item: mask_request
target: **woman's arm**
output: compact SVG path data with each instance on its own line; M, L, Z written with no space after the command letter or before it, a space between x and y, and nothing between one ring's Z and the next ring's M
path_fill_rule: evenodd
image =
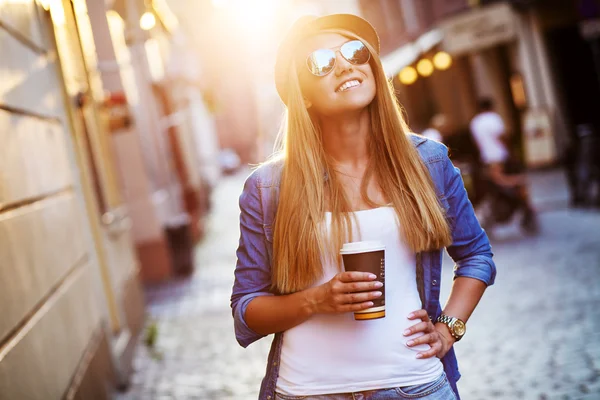
M472 314L488 286L494 283L496 270L488 237L480 225L466 191L460 172L452 163L448 157L444 158L445 191L450 207L449 212L453 244L446 249L455 262L455 276L449 297L443 310L443 314L462 319L465 323ZM443 354L448 351L455 341L445 324L437 323L434 328L444 339Z
M465 277L458 277L453 282L450 294L442 313L446 315L452 316L460 319L466 323L477 306L487 287L485 283L477 279ZM444 340L442 351L438 356L442 358L450 348L456 341L451 334L447 325L438 322L434 325L436 330Z
M459 171L446 156L444 160L445 194L450 206L448 214L453 241L452 245L446 249L456 263L455 270L455 276L450 295L443 310L443 314L458 318L466 322L470 317L479 302L486 288L495 281L496 270L488 238L479 223L469 200ZM453 345L455 341L445 324L431 322L425 310L417 310L408 318L423 321L414 325L406 332L407 336L420 331L426 334L406 344L412 347L421 344L426 343L430 345L430 349L419 354L419 358L426 358L436 356L443 357Z
M496 274L496 267L492 259L493 255L487 235L480 225L466 191L460 172L446 156L442 162L444 162L444 175L445 179L444 192L449 204L448 216L452 235L452 244L447 248L447 252L455 262L455 278L462 277L472 278L482 281L486 286L493 285Z
M284 331L300 324L315 314L324 313L341 313L359 311L373 306L372 300L380 296L381 292L375 291L383 285L376 280L376 275L362 272L343 272L338 274L328 282L322 285L287 295L255 298L247 307L245 318L249 327L258 333L264 335Z
M458 277L453 282L450 294L443 309L443 314L458 318L465 322L467 322L480 300L487 286L485 283L477 279L464 277ZM446 329L447 329L446 325L442 324Z
M240 236L239 245L236 253L237 257L236 269L234 274L235 278L231 298L231 306L234 319L235 336L241 346L245 347L264 336L251 329L245 321L245 313L248 306L257 296L274 296L270 291L271 283L271 274L270 259L267 251L263 225L263 215L258 186L257 186L260 169L253 172L245 182L244 188L239 200L240 214Z

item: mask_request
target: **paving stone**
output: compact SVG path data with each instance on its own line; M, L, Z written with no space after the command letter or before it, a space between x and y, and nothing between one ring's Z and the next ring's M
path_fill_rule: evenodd
M460 395L467 400L505 399L509 400L600 399L600 213L565 209L563 203L544 199L566 198L563 192L557 194L552 173L532 177L534 203L544 212L539 215L543 233L538 237L525 237L513 226L503 227L492 243L498 270L496 285L489 288L469 321L467 335L456 347L462 378L459 382ZM265 368L271 335L243 350L235 340L229 300L235 264L235 252L239 236L237 201L245 175L241 174L224 179L214 194L214 209L207 226L207 235L196 251L196 270L191 277L146 289L148 323L155 321L159 332L154 351L149 351L141 341L134 362L134 374L129 392L117 396L118 400L158 399L247 400L256 399ZM442 286L442 300L449 294L453 262L445 256ZM153 352L162 355L162 360L152 356Z

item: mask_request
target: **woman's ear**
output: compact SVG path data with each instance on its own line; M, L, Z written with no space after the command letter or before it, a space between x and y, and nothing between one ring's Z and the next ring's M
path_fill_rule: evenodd
M312 105L312 103L305 97L303 97L303 101L306 109L309 109Z

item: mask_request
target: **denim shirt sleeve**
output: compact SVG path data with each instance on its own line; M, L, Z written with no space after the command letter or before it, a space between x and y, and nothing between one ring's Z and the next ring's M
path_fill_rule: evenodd
M446 153L443 160L444 164L445 196L449 204L449 217L453 242L446 250L455 262L454 273L456 277L468 277L478 279L489 285L493 285L496 274L496 267L492 259L493 255L487 235L480 225L476 217L471 203L468 198L460 172L451 162Z
M259 178L256 170L245 182L244 188L239 200L240 212L240 238L237 253L237 262L235 272L235 278L231 298L231 306L234 319L234 324L236 339L241 346L246 347L264 336L250 329L245 320L245 313L249 303L257 296L273 295L269 291L271 283L270 259L267 252L265 236L263 226L263 215L260 192L257 184Z

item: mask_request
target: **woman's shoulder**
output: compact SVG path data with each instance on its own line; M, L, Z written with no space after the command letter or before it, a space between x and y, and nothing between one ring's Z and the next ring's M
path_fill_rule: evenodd
M419 153L421 157L425 163L430 163L443 160L446 156L447 158L448 151L447 147L443 144L434 140L429 139L420 135L414 133L410 133L409 138Z
M269 160L261 164L256 168L255 168L247 179L247 182L252 182L257 187L270 187L279 185L282 170L284 162L282 158L278 157Z

